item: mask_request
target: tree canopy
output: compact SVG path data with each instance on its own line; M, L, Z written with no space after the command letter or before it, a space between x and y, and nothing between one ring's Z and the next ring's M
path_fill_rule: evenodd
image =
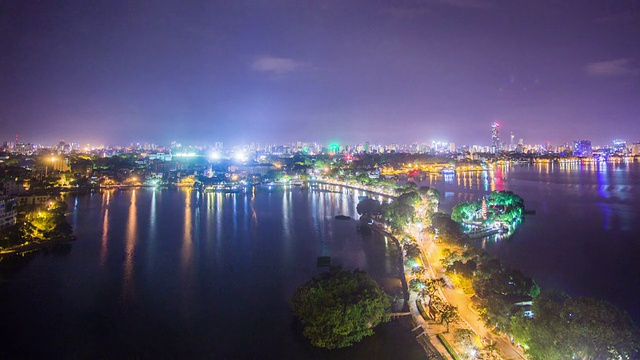
M383 216L389 223L392 230L396 232L402 231L403 227L413 220L415 214L415 210L413 206L407 204L400 201L395 201L390 204L384 204L382 208Z
M376 282L363 271L357 269L352 272L333 267L318 278L314 278L296 289L291 301L293 311L304 326L303 335L308 338L314 346L331 349L347 347L374 333L373 328L380 323L389 320L388 314L390 307L390 302L388 297Z
M571 298L563 294L551 293L542 295L534 300L533 307L533 318L528 318L518 314L511 319L511 325L515 338L528 346L528 353L532 359L569 359L573 358L590 359L634 359L640 347L640 339L638 329L626 312L606 301L592 298L582 297Z
M356 207L358 214L363 215L371 216L378 215L382 213L382 208L380 202L374 199L366 198L359 202Z

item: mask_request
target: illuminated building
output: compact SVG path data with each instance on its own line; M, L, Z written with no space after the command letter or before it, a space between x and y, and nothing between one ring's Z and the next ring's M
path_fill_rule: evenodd
M578 140L573 142L573 152L574 156L579 157L587 157L591 156L593 152L592 151L591 141L589 140Z
M617 139L613 140L614 147L614 151L618 153L626 153L627 151L627 142L624 140L620 139Z
M496 122L495 121L492 125L492 129L491 134L492 132L492 137L491 148L492 152L499 152L501 149L501 145L499 135L499 129L500 125Z

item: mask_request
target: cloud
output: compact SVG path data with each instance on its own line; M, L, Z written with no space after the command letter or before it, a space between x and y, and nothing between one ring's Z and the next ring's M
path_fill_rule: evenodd
M308 67L307 63L294 60L295 59L269 56L260 56L254 60L251 67L255 71L270 73L280 75L296 71L302 70Z
M623 76L627 75L632 76L640 75L640 70L633 66L632 59L626 58L621 58L613 60L597 62L593 62L586 65L584 69L588 75L600 77L608 77Z

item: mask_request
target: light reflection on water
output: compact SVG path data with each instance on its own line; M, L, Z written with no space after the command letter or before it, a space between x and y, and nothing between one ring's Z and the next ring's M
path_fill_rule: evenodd
M193 254L193 245L192 230L193 226L192 221L192 212L193 210L191 202L192 194L191 190L184 190L184 197L185 201L183 207L184 216L183 219L183 232L182 239L181 260L180 258L182 273L184 274L188 269L191 265L192 258Z
M572 294L603 297L628 310L636 321L640 323L640 309L636 306L640 301L640 279L633 274L640 273L640 263L635 260L640 257L640 203L640 163L627 161L609 162L539 163L534 164L497 166L494 170L478 172L476 176L482 182L464 181L475 176L468 172L460 172L455 175L462 179L450 184L441 176L419 185L435 186L443 196L440 206L441 211L450 212L454 205L464 201L473 201L495 189L510 190L524 198L527 208L536 211L536 215L527 215L512 237L497 242L495 237L479 240L479 244L498 256L507 266L520 269L526 274L534 276L543 286L559 288Z
M126 229L125 244L126 244L125 251L122 291L123 295L122 296L125 301L130 300L134 293L134 271L133 267L134 261L134 253L137 240L137 220L138 222L136 199L137 190L131 190L130 202L131 201L128 212L128 217Z
M64 256L39 256L14 276L4 289L7 296L0 310L0 316L12 326L12 334L0 351L0 355L15 351L28 358L129 358L142 353L151 358L175 357L198 358L324 358L328 359L390 357L413 358L423 353L413 334L396 323L385 324L360 347L328 353L312 348L293 324L289 300L295 288L317 274L316 259L322 255L331 256L333 263L348 268L363 268L383 284L393 296L399 289L396 248L380 236L356 232L357 220L335 220L337 214L356 216L355 209L358 200L354 192L333 188L321 190L293 188L268 190L262 187L240 194L200 193L193 190L142 190L110 191L68 199L72 219L77 216L76 232L78 239ZM40 335L38 339L28 336L36 325Z
M108 242L109 228L108 206L110 201L112 191L106 191L102 193L102 208L104 208L103 224L102 231L101 243L100 258L100 264L103 269L106 262Z

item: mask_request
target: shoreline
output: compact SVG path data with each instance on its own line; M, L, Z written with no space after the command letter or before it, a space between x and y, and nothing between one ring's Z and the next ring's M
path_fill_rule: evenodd
M374 225L366 224L368 228L392 239L398 248L400 254L399 258L402 274L403 292L406 300L402 310L410 311L414 330L422 327L423 333L415 338L429 356L434 356L432 351L437 351L441 357L449 356L449 351L441 346L443 342L437 340L436 335L432 330L436 328L435 332L440 333L436 326L423 318L416 305L412 307L411 305L417 298L411 296L406 282L407 274L405 270L403 259L403 250L398 239L388 232ZM500 336L492 336L478 317L478 313L471 309L470 299L464 301L454 294L457 290L439 287L440 296L448 303L457 307L460 312L460 320L464 327L468 328L482 339L488 340L499 348L501 353L508 354L510 359L526 359L520 351L512 350L508 343ZM444 275L444 269L439 266L436 255L443 249L431 237L427 236L428 244L424 241L419 241L420 255L425 267L429 269L434 279ZM342 186L369 192L371 191L353 186L328 183L331 185ZM394 199L398 196L380 194ZM468 314L464 309L468 309L473 315ZM434 263L432 256L436 256ZM463 297L467 297L466 293Z
M397 198L397 196L392 194L385 193L373 190L365 189L355 186L346 184L336 183L329 182L321 180L308 180L307 182L311 183L329 185L342 187L366 192L379 195L386 197L393 198Z
M0 250L0 257L8 255L19 254L38 251L50 246L59 245L68 243L72 242L76 240L76 236L70 236L69 238L65 238L49 240L44 240L37 242L24 243L22 244Z
M406 280L406 274L404 271L404 257L402 248L398 240L394 236L389 233L374 226L360 222L362 223L360 224L365 226L369 229L383 236L388 237L394 242L397 248L398 252L398 259L397 263L398 269L401 273L400 279L401 281L404 301L402 309L403 312L409 312L409 302L410 294L408 288L408 284Z
M398 239L390 233L374 225L362 224L371 230L383 236L388 237L394 242L398 250L398 266L402 275L400 277L403 289L404 300L402 311L411 313L411 323L413 328L411 332L413 335L418 328L422 328L423 332L415 337L416 342L422 347L427 358L442 359L444 360L447 353L446 349L439 347L440 343L434 341L423 325L425 321L419 312L416 313L411 305L411 295L408 288L408 284L406 280L407 275L405 271L403 249Z

